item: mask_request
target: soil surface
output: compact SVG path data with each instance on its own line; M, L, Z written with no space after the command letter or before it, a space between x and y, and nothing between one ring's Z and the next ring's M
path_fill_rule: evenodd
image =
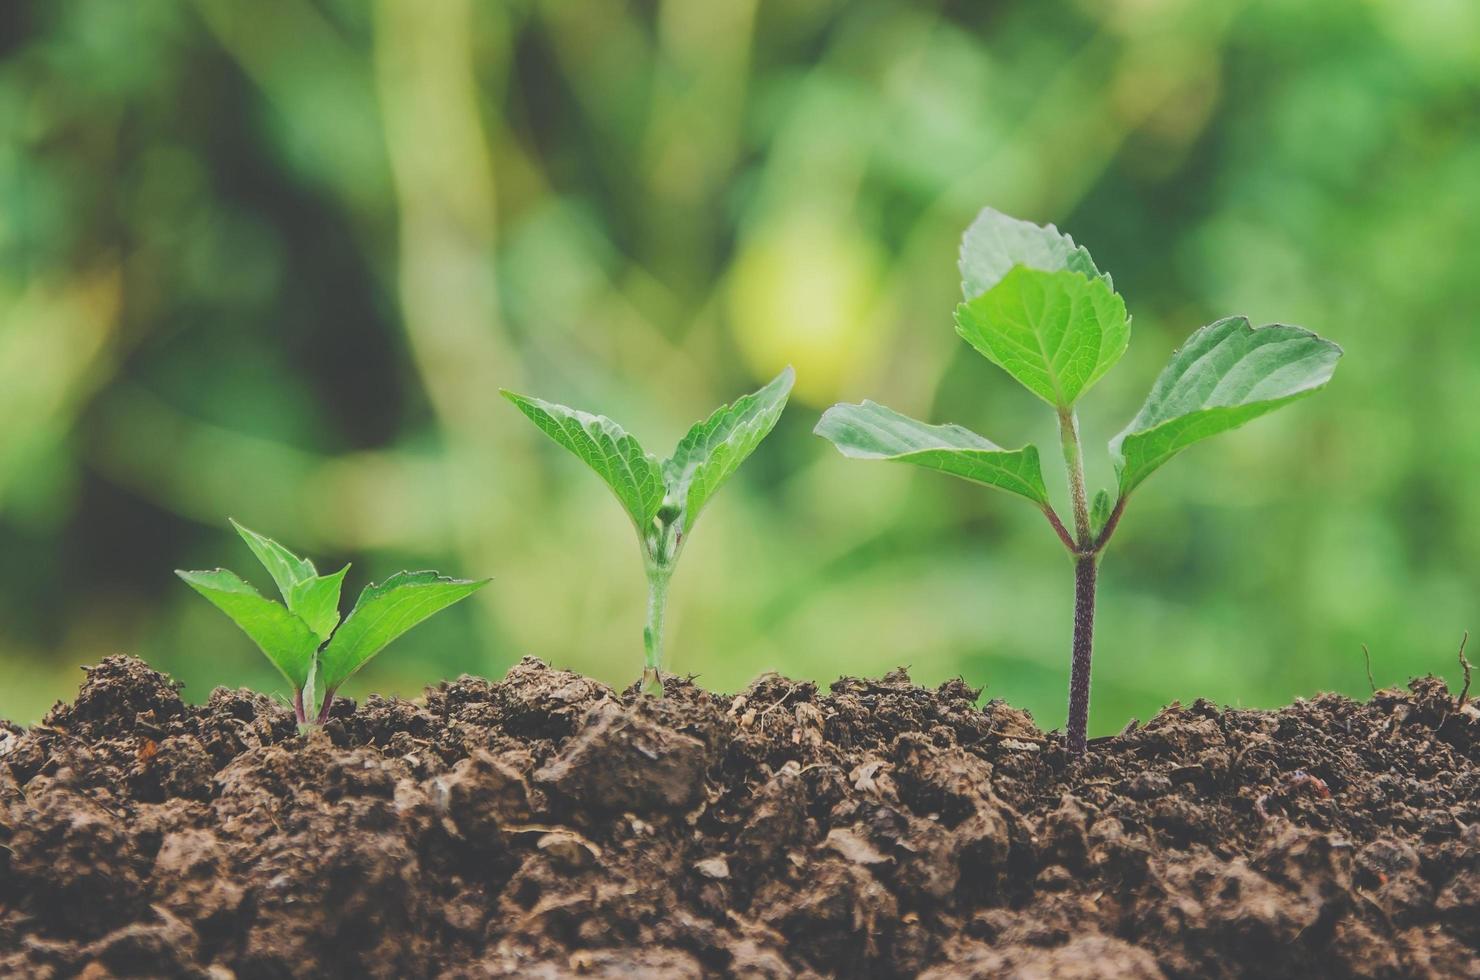
M954 681L927 691L899 671L877 681L843 679L827 690L769 675L735 697L669 678L666 700L643 699L527 658L499 682L468 677L430 689L421 701L340 702L325 729L300 737L288 708L264 695L218 688L201 707L184 704L174 683L134 659L113 657L90 669L78 697L29 730L0 725L0 977L915 977L1480 977L1480 713L1430 677L1363 703L1327 695L1274 712L1172 705L1146 725L1094 743L1077 765L1025 714Z

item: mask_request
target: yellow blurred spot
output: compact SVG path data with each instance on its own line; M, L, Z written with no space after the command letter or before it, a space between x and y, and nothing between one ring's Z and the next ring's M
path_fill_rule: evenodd
M867 233L851 222L816 213L798 213L768 222L749 237L735 263L729 279L726 298L736 344L749 367L759 376L773 375L789 362L798 371L794 398L815 406L832 402L844 381L863 370L875 357L880 336L878 311L873 308L884 266L882 251Z

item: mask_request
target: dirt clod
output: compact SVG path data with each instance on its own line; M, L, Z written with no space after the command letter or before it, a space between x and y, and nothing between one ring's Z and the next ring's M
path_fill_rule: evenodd
M1172 705L1147 723L1095 742L1077 763L1025 713L954 682L926 691L898 670L879 680L842 679L826 691L769 674L736 696L713 695L680 678L666 678L664 700L623 692L527 658L498 683L470 677L432 687L421 702L375 697L341 706L323 730L301 737L287 709L262 695L217 689L203 706L186 705L173 681L126 657L90 667L80 694L28 731L0 723L0 976L31 977L935 977L1480 977L1480 715L1429 677L1361 703L1326 695L1273 712Z

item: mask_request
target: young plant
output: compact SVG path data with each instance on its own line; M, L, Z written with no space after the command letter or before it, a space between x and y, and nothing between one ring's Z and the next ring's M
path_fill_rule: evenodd
M678 558L699 515L716 492L771 431L783 411L795 378L790 366L764 387L716 411L706 420L694 425L677 445L671 457L661 461L643 450L638 441L612 420L505 390L501 392L549 437L585 462L609 486L634 524L642 552L649 593L644 640L646 658L643 673L643 691L661 697L660 665L667 591Z
M1306 330L1279 324L1255 328L1243 317L1229 317L1197 330L1164 368L1135 419L1108 444L1119 480L1113 492L1101 490L1089 501L1075 404L1121 358L1130 338L1130 320L1108 274L1101 273L1085 249L1054 228L1014 219L987 208L963 235L959 263L965 299L954 314L958 335L1056 412L1068 482L1074 529L1067 528L1050 503L1034 445L1009 451L958 425L927 425L870 401L832 406L815 429L848 457L899 461L938 470L1018 495L1041 510L1073 560L1076 586L1067 743L1071 755L1082 755L1086 746L1096 581L1099 558L1118 525L1129 497L1153 471L1195 442L1236 427L1323 387L1333 374L1342 349Z
M266 598L239 576L225 569L175 572L183 580L228 615L257 645L294 688L294 711L300 724L324 723L338 687L388 644L425 619L482 588L488 582L447 579L432 571L395 573L379 585L371 583L362 592L348 618L340 623L339 602L342 582L349 566L329 575L319 576L312 561L296 556L281 545L232 521L233 526L275 581L284 602Z

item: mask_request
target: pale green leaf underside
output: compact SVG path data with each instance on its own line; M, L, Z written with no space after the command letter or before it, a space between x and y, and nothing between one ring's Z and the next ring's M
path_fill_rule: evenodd
M956 308L957 332L981 353L1040 398L1059 409L1069 407L1119 360L1129 342L1130 326L1123 301L1102 279L1092 279L1073 271L1051 272L1016 266L991 290Z
M339 605L343 580L350 566L346 566L339 571L326 576L316 576L302 581L293 587L287 599L288 607L323 641L328 639L340 621Z
M645 452L635 439L612 420L504 390L502 394L514 404L550 438L587 463L608 484L642 533L662 506L665 491L662 472L658 460Z
M1007 450L958 425L929 425L868 400L860 404L837 404L825 411L814 432L833 443L842 454L851 458L899 461L939 471L1023 496L1039 506L1047 505L1047 495L1036 447L1028 446L1018 450Z
M1234 428L1323 387L1331 379L1342 348L1302 328L1277 324L1254 329L1244 317L1232 317L1207 325L1193 334L1158 377L1145 404L1125 430L1112 440L1109 447L1118 469L1121 494L1126 495L1162 464L1193 443Z
M431 571L397 573L381 584L366 586L354 608L320 655L317 685L324 692L332 691L393 640L437 612L470 595L487 584L488 580L472 581L444 578Z
M1087 250L1075 244L1070 235L1059 232L1053 224L1042 226L1006 215L991 208L984 208L963 235L958 261L964 297L970 300L990 290L1016 265L1047 271L1069 270L1094 278L1103 276L1109 286L1109 276L1100 273Z
M774 427L785 406L794 381L794 371L789 366L765 387L715 411L708 419L695 425L679 442L671 458L661 464L668 498L682 507L682 530L687 535L705 505Z
M313 563L296 555L275 541L245 527L233 519L231 524L273 578L284 600L288 601L293 588L303 581L316 577L317 573Z
M305 623L281 604L260 595L255 588L230 571L219 569L210 571L177 571L179 577L224 612L251 638L296 690L305 684L314 655L321 641Z

